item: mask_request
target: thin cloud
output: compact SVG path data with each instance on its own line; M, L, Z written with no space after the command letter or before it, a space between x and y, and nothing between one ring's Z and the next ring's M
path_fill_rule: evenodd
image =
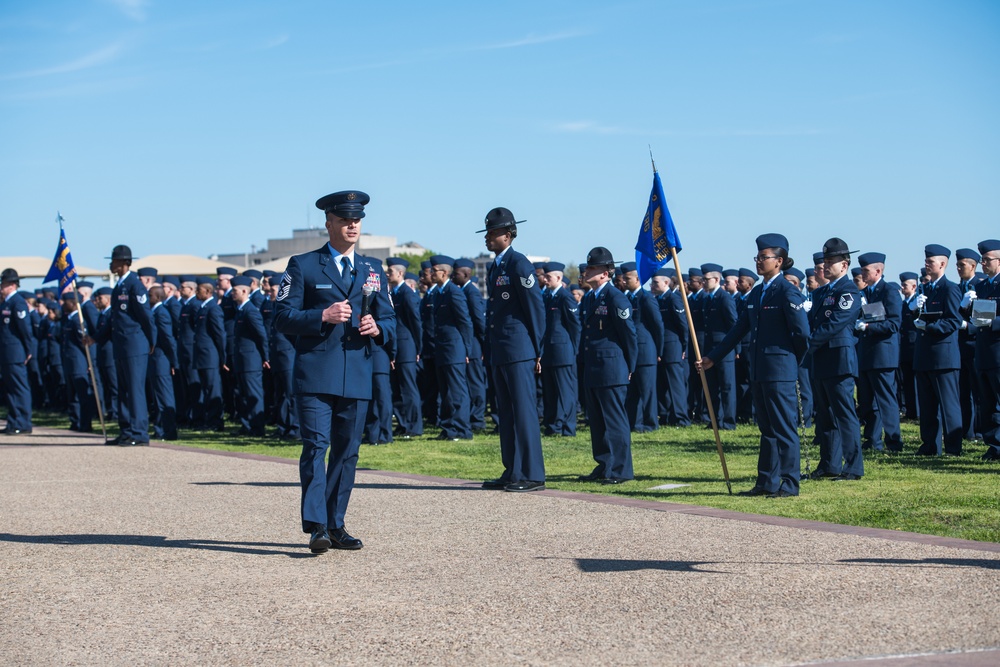
M588 31L567 31L545 35L529 35L523 38L510 41L472 47L456 49L456 52L491 50L515 48L547 43L586 36L590 34Z
M555 124L554 128L556 131L570 133L609 134L623 134L629 132L618 127L602 125L592 121L572 121Z
M148 0L106 0L111 4L128 17L136 21L144 21L146 17L146 10L150 3Z
M290 37L286 32L273 38L267 41L263 45L263 49L269 49L277 47L282 45L289 41Z
M592 121L571 121L553 124L551 128L558 132L599 135L655 136L674 137L703 137L707 138L736 137L777 137L812 136L828 134L828 130L806 127L730 129L725 128L698 130L649 130L607 125Z
M0 77L0 79L21 79L41 77L80 71L102 65L115 60L124 49L124 43L117 42L74 60L50 67L11 74Z

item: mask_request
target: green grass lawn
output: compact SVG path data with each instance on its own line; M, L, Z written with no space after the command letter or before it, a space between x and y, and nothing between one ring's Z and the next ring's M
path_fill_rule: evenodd
M923 533L1000 543L1000 463L980 461L985 445L967 442L962 457L925 458L913 455L918 443L917 425L904 422L903 435L908 452L899 455L867 454L864 479L854 482L803 481L800 497L783 499L749 498L728 495L711 430L700 427L664 428L650 434L633 434L634 481L613 487L575 481L577 476L593 470L588 429L582 428L574 438L543 438L548 488L707 506L746 512ZM494 435L477 436L473 441L449 442L434 440L437 429L429 429L423 438L361 448L359 467L474 480L497 477L501 472L498 438ZM741 426L734 432L723 432L722 437L734 493L754 485L759 433L755 427ZM183 431L177 444L212 449L250 452L288 458L299 458L299 444L197 432ZM41 414L35 421L38 426L66 427L69 422L61 415ZM675 490L650 490L654 486L671 483L688 485ZM818 458L818 448L810 446L808 454L813 469Z

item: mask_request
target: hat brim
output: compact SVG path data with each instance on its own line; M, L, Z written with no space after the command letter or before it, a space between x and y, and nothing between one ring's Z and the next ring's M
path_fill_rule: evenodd
M476 231L475 233L483 233L491 230L492 229L504 228L525 223L527 220L522 220L520 221L515 221L510 223L506 223L502 224Z
M849 251L831 253L822 255L824 260L829 258L841 256L846 255L850 255L855 254L859 252L858 250L847 250Z

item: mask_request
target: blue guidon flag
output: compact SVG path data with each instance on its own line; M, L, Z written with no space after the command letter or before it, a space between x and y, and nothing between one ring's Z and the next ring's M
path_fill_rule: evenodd
M58 245L53 262L44 280L46 282L57 280L59 281L59 292L62 293L76 280L77 274L67 241L65 233L62 227L63 218L58 214L58 221L60 224L60 236Z
M655 170L653 184L646 213L641 226L635 250L640 283L643 284L652 277L654 273L671 258L670 248L674 248L679 252L682 248L681 242L666 203L660 178Z

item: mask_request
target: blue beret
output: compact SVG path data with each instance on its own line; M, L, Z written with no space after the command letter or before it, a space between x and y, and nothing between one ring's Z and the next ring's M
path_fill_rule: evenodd
M143 267L136 270L137 276L144 277L151 277L156 278L158 274L157 268L151 267Z
M822 264L824 261L824 253L822 251L813 253L813 264L816 265Z
M181 283L197 283L198 279L195 275L186 274L179 277Z
M978 249L980 253L985 254L985 253L1000 250L1000 240L992 239L990 240L984 240L978 244Z
M784 272L784 275L789 276L793 276L797 278L801 282L805 280L805 276L802 271L797 268L791 268Z
M947 258L951 258L951 250L939 244L930 244L925 247L925 257L928 258L936 256L943 256Z
M785 236L777 233L769 233L758 236L756 240L758 251L770 248L779 248L783 249L787 252L789 249L789 245Z
M544 268L545 272L565 272L565 264L558 262L549 262L544 264Z
M237 269L229 267L218 267L216 270L216 275L219 277L227 276L232 277L238 275L239 271Z
M851 273L852 277L858 277L861 273L862 269L859 267L854 267L851 269Z
M98 288L95 292L95 296L111 296L113 291L110 287L104 287Z
M738 277L739 271L735 269L727 269L722 271L722 275L727 278L730 277Z
M654 276L659 277L671 277L671 269L665 268L659 268L654 274Z
M334 192L321 198L316 201L316 207L326 213L331 213L341 218L348 219L359 219L365 217L364 206L370 202L370 196L363 192L354 190Z
M421 262L421 270L426 270L432 268L432 262L429 260L425 260Z
M93 282L87 281L78 281L77 283L77 287L80 288L91 288L91 290L94 286Z
M722 273L723 269L722 265L714 263L707 263L701 265L700 269L703 274L713 272Z
M454 265L455 268L462 268L475 269L475 263L471 259L465 258L459 258L455 260Z
M243 276L255 279L259 281L263 276L262 272L256 269L250 269L243 271L242 276Z
M252 281L250 276L243 275L234 277L231 281L231 286L243 286L248 288L252 286Z
M448 256L442 255L435 255L430 258L431 266L444 265L454 266L454 259Z
M870 252L859 255L858 260L860 266L863 267L873 264L880 263L884 264L887 256L883 253L874 252Z
M739 277L746 277L753 278L755 281L757 278L757 273L751 269L743 268L739 268Z
M388 257L386 261L386 265L390 267L395 266L401 266L405 269L409 267L410 263L406 260L402 258L398 257Z
M621 268L622 273L626 273L634 271L637 271L637 266L635 262L629 261L631 262L625 262L620 265L620 270Z
M806 268L804 272L807 278L808 277L814 277L815 275L815 269L810 267L811 268Z
M904 272L899 274L900 281L904 282L909 280L918 281L920 276L915 272Z
M971 259L976 262L979 262L981 258L980 254L975 251L975 250L967 248L962 248L957 250L956 251L956 259L960 260L965 259Z
M404 276L404 280L412 280L416 281L420 278L415 274L411 272L406 272Z
M164 276L161 281L162 283L166 284L170 284L174 286L179 288L181 281L175 276Z
M701 269L693 267L689 269L688 275L691 277L703 277L703 273Z

